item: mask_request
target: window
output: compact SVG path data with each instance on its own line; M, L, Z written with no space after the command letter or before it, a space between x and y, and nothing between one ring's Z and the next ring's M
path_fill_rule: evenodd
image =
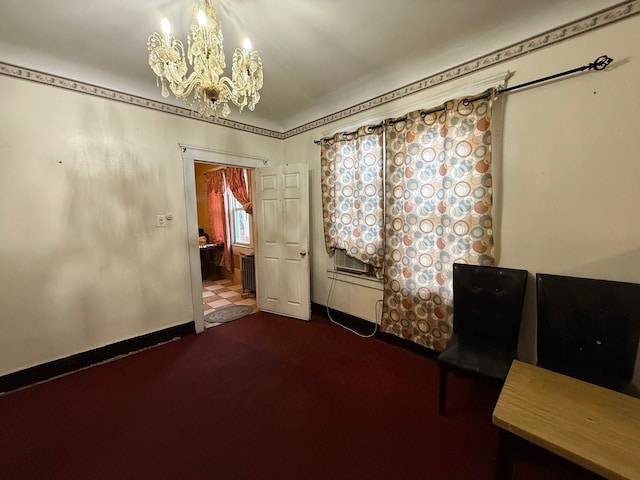
M382 213L383 193L383 135L382 125L362 128L355 132L336 135L321 142L321 171L323 218L326 251L330 254L338 248L346 253L342 258L352 258L363 264L371 265L377 276L382 275L383 255L383 217Z
M230 200L231 223L232 237L232 243L242 245L251 245L251 240L250 219L248 214L244 210L241 205L228 190L228 196Z
M251 246L251 220L250 216L244 209L241 202L236 199L230 186L239 181L244 183L244 187L240 188L241 192L235 192L242 197L247 195L249 182L248 173L247 169L229 169L225 176L225 193L227 198L229 226L231 233L231 243L234 245L247 246ZM242 180L236 176L240 171Z

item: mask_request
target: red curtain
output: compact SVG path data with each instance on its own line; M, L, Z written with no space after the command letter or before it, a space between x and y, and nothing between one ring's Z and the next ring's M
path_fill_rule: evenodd
M230 167L226 169L225 176L228 188L229 188L236 199L242 206L244 211L249 214L252 214L252 203L249 198L248 187L245 180L245 169L237 167Z
M232 271L231 247L229 238L230 234L226 224L226 209L224 193L225 186L224 170L215 170L205 174L207 177L207 190L209 217L211 228L211 241L215 243L224 243L224 252L221 259L220 266L222 266L228 271Z
M211 172L207 172L207 195L208 201L209 219L211 227L211 241L214 243L222 243L225 239L225 225L224 220L225 216L224 201L223 197L224 193L224 175L222 170L219 170Z

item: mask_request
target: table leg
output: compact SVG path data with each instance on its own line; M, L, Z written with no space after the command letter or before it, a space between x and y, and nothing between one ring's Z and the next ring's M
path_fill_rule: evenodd
M499 439L496 466L496 480L512 480L513 460L513 447L514 439L512 434L506 430L500 429L499 432Z

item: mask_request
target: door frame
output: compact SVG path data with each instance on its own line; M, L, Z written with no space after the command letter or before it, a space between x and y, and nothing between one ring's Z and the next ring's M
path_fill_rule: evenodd
M268 162L267 158L256 157L183 144L179 144L183 166L183 175L185 198L187 236L189 257L192 303L194 321L196 333L200 333L205 330L204 321L204 312L202 298L202 284L199 245L195 170L195 162L217 165L223 165L253 169L265 166ZM260 273L256 271L256 276Z

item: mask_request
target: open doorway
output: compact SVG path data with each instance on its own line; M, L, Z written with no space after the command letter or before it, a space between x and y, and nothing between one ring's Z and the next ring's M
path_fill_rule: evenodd
M205 165L209 169L224 166L242 167L251 170L267 165L267 159L246 156L180 144L180 149L183 162L183 173L185 196L191 284L193 313L196 332L202 332L205 328L204 316L203 285L201 270L199 233L198 202L196 188L196 163ZM257 236L254 228L253 239L254 245L256 244ZM256 283L260 272L256 271Z
M252 169L216 164L196 162L194 166L200 258L202 277L202 295L204 322L205 328L217 326L226 320L257 311L256 295L254 243L255 230L252 212Z

